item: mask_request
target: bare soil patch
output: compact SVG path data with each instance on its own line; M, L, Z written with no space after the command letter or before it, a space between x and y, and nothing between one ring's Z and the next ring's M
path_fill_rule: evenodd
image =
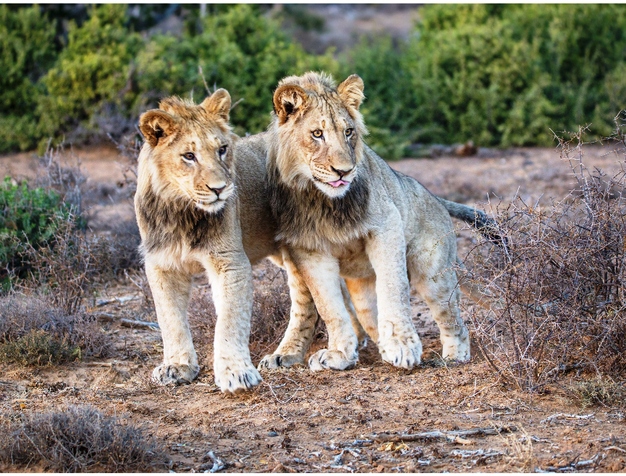
M195 289L190 318L203 369L198 380L189 386L159 387L150 382L151 370L161 361L162 347L159 331L123 325L122 319L155 322L156 318L142 273L104 284L88 305L91 313L108 316L100 325L114 340L113 357L40 368L2 366L0 381L0 419L65 408L69 405L88 405L142 428L161 443L174 471L195 472L210 470L216 465L209 452L222 462L224 472L499 472L540 470L617 472L626 469L626 409L620 404L583 408L572 390L577 382L594 377L570 373L541 394L531 394L503 387L477 351L468 365L444 366L437 357L441 345L427 308L416 298L413 303L415 319L425 349L423 365L407 373L382 363L374 343L362 350L358 367L351 371L311 373L306 367L263 373L264 383L249 393L233 396L221 394L212 381L212 325L214 318L208 283L199 279ZM561 160L555 149L515 149L466 158L411 159L389 164L394 168L418 179L435 194L488 209L510 201L517 193L528 203L546 204L563 197L575 185L569 164ZM111 148L76 150L91 191L87 206L91 228L98 233L110 233L121 223L135 220L123 176L129 161ZM283 273L265 261L254 269L257 301L250 344L255 363L275 346L278 338L261 325L267 294L287 292ZM33 177L36 170L31 154L0 156L0 173ZM618 157L589 146L585 156L588 167L598 167L610 174L619 171ZM463 256L477 237L459 224L459 255ZM275 314L285 310L283 302L272 302ZM322 329L312 351L325 344ZM1 471L24 471L30 468L0 467Z

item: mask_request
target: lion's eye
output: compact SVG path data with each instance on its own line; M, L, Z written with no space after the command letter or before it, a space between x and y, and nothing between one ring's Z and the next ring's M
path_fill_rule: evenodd
M348 137L352 136L352 135L354 131L352 128L347 128L345 131L345 136Z
M190 152L188 152L182 155L183 159L187 162L194 162L196 161L196 157L194 153Z
M323 131L318 129L313 131L312 134L314 138L318 139L323 137Z
M219 152L220 157L222 157L226 154L228 147L227 145L222 145L218 150L218 154Z

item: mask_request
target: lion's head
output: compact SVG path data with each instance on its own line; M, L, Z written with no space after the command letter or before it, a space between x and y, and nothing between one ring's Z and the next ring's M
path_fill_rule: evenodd
M210 213L216 213L223 208L228 198L232 196L235 188L232 173L232 143L235 137L228 123L231 100L229 93L223 89L218 89L199 105L172 96L161 101L158 109L149 110L140 116L140 129L146 140L144 146L151 149L146 156L146 166L155 192L166 200L190 202L198 208Z
M294 76L284 78L279 84L273 96L274 110L273 130L277 135L276 164L282 180L291 186L304 189L311 182L328 197L337 198L345 195L357 175L363 151L362 137L367 133L359 108L363 98L363 82L359 76L353 74L337 86L328 75L310 72L300 77Z

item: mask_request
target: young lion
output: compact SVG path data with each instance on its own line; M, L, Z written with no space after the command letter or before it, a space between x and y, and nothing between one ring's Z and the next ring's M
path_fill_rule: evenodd
M357 340L340 292L340 276L345 278L360 323L377 342L383 360L396 366L410 369L421 361L422 346L411 319L409 284L415 288L428 304L440 329L444 358L463 362L471 358L468 331L460 316L458 282L454 267L457 261L455 232L445 204L431 194L418 182L393 170L362 141L366 131L359 108L364 96L362 79L354 74L336 87L329 75L308 73L300 77L292 76L282 80L274 94L274 118L269 130L268 187L273 212L278 224L277 239L289 245L291 257L307 284L320 315L326 323L329 335L328 349L317 351L309 360L310 369L347 369L357 362Z

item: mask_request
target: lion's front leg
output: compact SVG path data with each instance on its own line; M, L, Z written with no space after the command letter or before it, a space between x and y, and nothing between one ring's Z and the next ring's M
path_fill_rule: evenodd
M250 389L260 383L262 379L258 371L252 364L249 349L249 341L251 321L253 295L252 290L252 273L250 264L245 254L241 251L209 260L206 265L213 292L213 298L217 314L214 344L214 365L215 381L222 391L234 393Z
M152 377L156 382L163 384L176 384L189 383L195 379L199 372L197 357L193 344L187 317L187 310L191 286L191 276L187 273L180 271L162 269L147 257L145 267L146 273L155 304L156 312L162 336L164 354L163 363L154 369Z
M342 286L338 262L334 257L317 252L305 250L292 250L292 256L297 267L300 271L314 300L317 310L326 324L329 337L328 348L320 350L311 356L309 360L309 367L313 370L331 369L338 370L344 370L354 367L358 359L358 340L351 322L351 317L346 308L342 291Z
M366 252L376 275L376 280L375 284L378 308L378 346L383 360L395 366L410 369L421 363L422 345L420 339L413 325L410 304L410 290L406 262L406 248L403 232L400 227L391 227L369 238L366 243Z
M305 355L309 348L313 338L318 316L312 296L301 274L294 264L287 250L283 250L282 257L273 257L272 261L281 266L287 271L288 283L291 301L289 322L285 333L279 345L273 354L266 355L259 363L258 369L268 369L287 368L304 362Z

